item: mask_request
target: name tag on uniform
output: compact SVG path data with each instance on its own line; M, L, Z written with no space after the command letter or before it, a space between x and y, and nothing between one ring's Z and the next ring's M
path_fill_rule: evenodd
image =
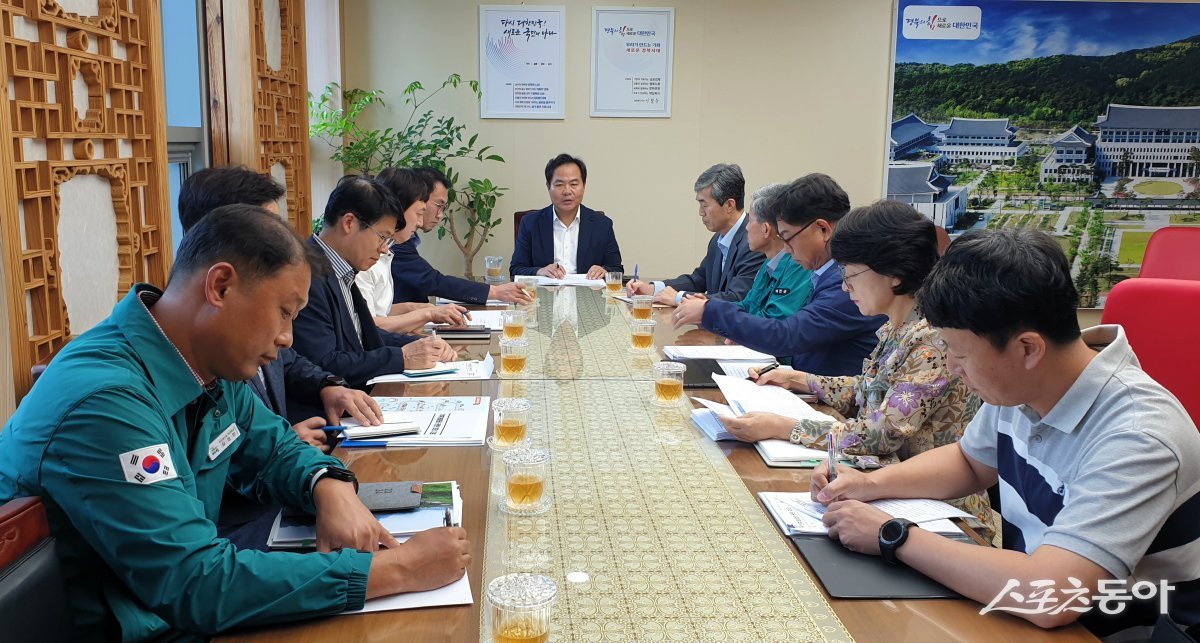
M779 296L784 296L790 294L791 288L775 288L772 294Z
M235 422L231 423L221 434L210 443L208 450L208 457L210 461L214 460L240 437L240 432Z
M129 482L141 484L150 484L166 480L178 478L167 445L163 443L120 454L119 458L125 478Z

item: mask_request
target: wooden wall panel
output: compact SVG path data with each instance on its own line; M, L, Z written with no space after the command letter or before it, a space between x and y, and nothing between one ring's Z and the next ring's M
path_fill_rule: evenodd
M276 163L284 167L287 192L287 217L298 232L306 235L311 228L312 214L308 126L304 0L278 0L280 13L281 61L279 69L271 69L267 62L266 30L264 23L263 0L206 0L206 18L209 46L212 141L214 164L241 164L267 174Z
M97 174L109 179L116 216L119 275L117 296L122 296L138 281L164 285L171 257L160 17L156 0L101 0L99 16L81 16L64 11L54 0L0 0L0 73L5 81L5 102L0 108L0 246L3 256L14 386L18 398L28 391L32 364L46 360L73 335L61 289L61 272L57 238L59 206L58 186L79 174ZM88 88L78 107L73 86L79 74Z

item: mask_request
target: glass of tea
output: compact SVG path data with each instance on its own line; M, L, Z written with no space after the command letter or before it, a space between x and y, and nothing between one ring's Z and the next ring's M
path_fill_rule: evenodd
M524 290L528 293L531 298L536 302L537 298L538 280L536 276L523 275L516 277L514 281Z
M632 318L643 320L652 318L653 295L636 295L632 297L632 305L631 314Z
M527 314L525 310L516 309L500 311L503 324L503 337L507 339L517 339L524 338L526 325Z
M630 325L631 331L630 348L630 352L639 353L645 353L651 351L654 346L653 338L654 336L656 321L652 319L633 319Z
M678 362L662 361L653 364L654 382L654 393L653 402L656 406L667 407L675 407L680 405L684 399L683 388L683 382L686 365Z
M621 291L623 283L623 272L619 271L611 271L606 273L605 278L605 282L606 292L611 295L617 294Z
M485 282L494 284L503 282L502 268L504 258L499 256L486 256L484 260L485 262Z
M500 398L493 401L492 406L494 418L494 430L493 435L488 441L489 446L503 450L518 445L526 440L531 404L526 398Z
M487 603L493 643L545 643L549 639L552 608L557 598L557 584L546 575L523 572L498 576L488 584L485 594Z
M503 460L505 465L507 501L503 508L507 513L522 514L534 514L541 513L549 509L550 501L549 497L545 492L547 471L550 460L550 452L540 449L518 447L505 454Z
M529 343L527 339L500 339L500 354L501 358L500 375L520 375L526 373Z

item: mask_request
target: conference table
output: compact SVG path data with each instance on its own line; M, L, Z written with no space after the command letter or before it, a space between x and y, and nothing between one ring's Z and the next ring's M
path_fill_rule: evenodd
M843 600L830 597L790 541L783 537L757 500L758 491L806 491L811 469L768 468L752 446L735 442L715 443L691 426L691 402L673 409L653 405L653 363L662 359L662 345L718 345L723 339L701 329L672 330L668 309L655 309L655 350L649 354L630 353L630 307L596 288L539 288L539 299L531 306L527 373L484 380L377 385L375 396L455 396L524 397L532 403L528 444L551 452L546 488L553 505L544 515L514 516L501 511L503 453L480 447L336 449L335 454L364 481L457 480L462 491L464 527L474 548L467 574L474 600L472 605L333 616L285 625L245 629L222 636L218 640L299 643L322 641L492 641L483 596L488 581L514 571L549 575L558 585L550 641L616 641L1096 641L1078 624L1048 632L1006 613L979 614L982 605L968 600ZM498 354L497 339L458 346L464 360ZM705 389L701 395L720 400L719 391Z

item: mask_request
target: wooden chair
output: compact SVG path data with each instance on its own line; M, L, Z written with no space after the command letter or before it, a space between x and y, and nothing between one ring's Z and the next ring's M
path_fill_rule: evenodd
M3 639L9 643L70 641L74 639L63 577L55 548L55 541L51 536L44 506L38 497L14 499L0 507L0 622L4 631Z

